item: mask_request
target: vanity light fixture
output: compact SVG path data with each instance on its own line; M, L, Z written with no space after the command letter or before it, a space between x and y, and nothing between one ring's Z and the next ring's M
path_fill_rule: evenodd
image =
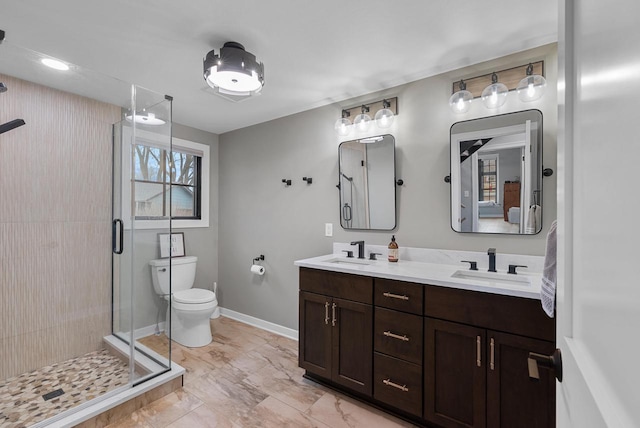
M394 113L389 107L391 106L390 102L385 98L382 102L383 108L377 111L374 118L378 127L384 129L390 128L393 123L394 117Z
M483 91L481 97L484 104L486 108L491 109L495 109L501 107L506 101L507 95L509 90L505 84L498 82L498 75L494 72L491 77L492 81L492 84L486 87Z
M459 83L459 90L452 95L449 100L449 105L451 109L454 113L464 113L469 111L471 103L473 99L473 95L470 91L466 90L466 83L461 79Z
M392 126L398 113L398 101L397 97L391 97L341 110L341 118L336 121L334 125L334 130L339 137L344 137L351 134L354 129L356 133L356 138L365 137L362 133L367 133L373 129L386 130ZM377 111L373 120L368 113L371 111ZM354 116L353 124L348 118Z
M361 113L356 116L353 123L357 131L362 132L367 132L371 124L371 117L367 114L371 108L365 105L361 105Z
M522 102L531 102L540 99L544 94L546 86L546 79L542 76L537 74L533 74L533 65L530 63L527 67L526 72L527 76L520 81L517 87L518 96Z
M208 85L220 94L243 97L247 97L258 94L262 89L265 83L264 76L264 64L258 61L254 55L246 51L242 44L235 42L226 42L220 50L217 56L214 49L208 52L203 61L204 74L204 78Z
M342 110L342 117L335 122L334 128L336 132L339 136L346 136L351 133L352 127L350 120L347 118L350 116L350 112L347 110Z

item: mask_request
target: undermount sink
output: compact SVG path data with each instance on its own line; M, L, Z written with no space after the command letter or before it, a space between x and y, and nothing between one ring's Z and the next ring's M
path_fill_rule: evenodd
M452 278L457 278L469 280L473 280L491 283L510 284L520 286L530 286L531 282L530 278L522 275L493 272L476 271L466 270L458 270L451 275Z
M376 262L372 260L354 258L338 257L339 258L335 258L327 260L324 262L337 264L358 265L370 265Z

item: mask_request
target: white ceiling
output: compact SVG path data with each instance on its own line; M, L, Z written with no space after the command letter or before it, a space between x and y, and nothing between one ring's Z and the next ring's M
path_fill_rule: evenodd
M153 0L55 0L0 0L0 29L7 31L7 42L51 55L64 60L174 97L173 118L175 122L218 134L333 103L552 42L557 40L557 0L344 0ZM219 48L227 41L237 41L264 63L266 84L260 96L238 103L229 102L204 90L202 59L209 50ZM94 93L94 99L108 99L107 94Z

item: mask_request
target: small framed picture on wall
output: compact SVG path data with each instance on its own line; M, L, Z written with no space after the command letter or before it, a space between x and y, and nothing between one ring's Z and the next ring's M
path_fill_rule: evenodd
M175 233L167 234L159 234L160 252L160 258L177 257L181 257L185 256L184 233L180 232Z

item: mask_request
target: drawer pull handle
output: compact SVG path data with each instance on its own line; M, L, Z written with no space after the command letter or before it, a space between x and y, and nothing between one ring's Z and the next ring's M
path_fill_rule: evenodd
M481 367L482 366L481 355L481 336L477 336L476 341L476 359L477 367Z
M491 338L490 341L490 368L491 370L495 370L495 345L494 338Z
M384 379L383 382L385 385L393 387L400 390L404 392L408 392L410 390L405 386L407 385L400 385L393 382L389 379Z
M394 298L396 299L408 301L409 299L409 297L405 295L401 295L395 294L388 292L384 292L383 295L385 297Z
M329 323L329 302L325 302L325 324L328 325Z
M332 326L335 327L337 321L336 316L336 309L337 305L338 304L334 303L332 305Z
M388 337L408 342L410 339L405 335L400 336L400 335L395 334L390 331L385 331L383 334Z

